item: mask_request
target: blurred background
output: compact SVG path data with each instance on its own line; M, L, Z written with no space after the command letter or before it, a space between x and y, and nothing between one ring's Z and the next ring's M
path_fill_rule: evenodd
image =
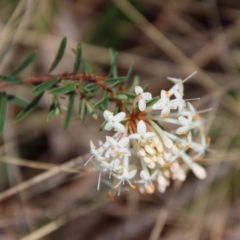
M82 239L105 240L147 240L196 240L200 239L219 240L240 240L240 234L240 108L240 67L240 1L236 0L111 0L0 0L0 74L8 74L33 50L38 50L38 57L33 66L21 73L21 77L42 75L47 72L56 54L60 41L64 35L68 38L67 50L60 64L53 72L60 73L71 71L74 59L71 49L81 42L84 56L93 64L94 73L105 74L109 71L109 61L108 48L113 48L119 52L119 75L125 75L131 63L135 64L134 73L139 75L142 83L148 83L150 92L157 96L161 89L167 89L172 85L166 80L167 76L184 78L196 70L199 73L186 83L185 88L186 98L201 97L194 105L199 109L214 108L211 112L204 114L207 120L206 129L212 140L211 148L216 150L216 154L208 154L202 161L208 172L208 178L203 181L197 180L190 172L183 186L177 183L172 185L165 194L141 195L135 190L112 201L106 198L108 188L102 184L99 192L96 188L98 175L87 168L83 168L83 164L89 157L89 140L103 139L104 133L97 133L102 120L97 122L89 117L85 125L81 124L79 119L74 118L68 130L63 130L61 117L56 118L47 124L46 119L51 98L46 95L41 101L37 110L22 121L15 123L14 118L21 109L11 105L8 110L8 122L3 136L0 141L0 240L33 240L37 239L52 240L78 240ZM30 92L31 86L18 86L6 89L8 92L27 99L32 99Z

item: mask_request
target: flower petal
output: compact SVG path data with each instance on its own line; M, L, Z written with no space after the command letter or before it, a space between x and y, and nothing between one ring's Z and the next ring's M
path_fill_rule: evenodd
M146 132L144 136L146 139L155 137L155 133L153 132Z
M152 94L148 92L146 92L142 94L142 98L145 100L147 100L147 101L152 99Z
M107 110L106 109L103 113L104 118L108 121L110 116L114 115L111 113L113 112L111 112Z
M189 122L188 121L185 117L181 116L178 118L178 119L181 124L184 125L188 125Z
M135 139L140 140L140 135L138 133L135 133L130 135L129 136L130 139Z
M118 131L123 133L124 131L125 133L125 126L123 124L119 123L115 123L114 128Z
M140 120L138 123L137 128L138 134L141 135L145 135L146 131L146 125L144 121Z
M176 130L177 135L178 134L182 134L189 131L189 130L187 126L183 126L179 128Z
M122 121L125 117L126 115L126 113L125 112L121 112L119 113L114 116L114 120L118 122Z
M192 163L190 166L191 169L196 176L197 177L200 179L205 179L207 175L206 172L206 170L201 166L196 163Z
M106 139L109 144L114 147L117 147L118 143L117 142L114 138L107 136L106 135Z
M138 86L135 86L135 91L136 95L142 94L143 92L143 91L142 87Z
M140 99L138 104L139 108L140 111L144 111L146 108L146 103L144 99Z
M129 142L129 138L127 137L122 138L118 143L118 146L121 147L126 147L127 146Z
M113 126L112 123L108 122L105 126L104 129L108 131L112 130Z

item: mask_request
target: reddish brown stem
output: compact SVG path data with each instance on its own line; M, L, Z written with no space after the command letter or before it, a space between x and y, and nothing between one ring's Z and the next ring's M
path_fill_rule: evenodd
M23 81L19 84L33 84L45 82L52 79L57 78L60 80L80 81L95 82L106 80L109 77L102 75L98 75L96 76L92 74L76 73L65 73L63 74L47 74L40 76L35 76L24 78ZM1 89L12 86L14 84L10 84L6 82L1 82L0 85L0 89Z
M117 107L118 107L123 111L127 113L128 113L128 109L124 106L123 102L116 97L113 91L104 84L104 80L108 79L108 77L104 75L85 74L83 73L65 73L63 74L47 74L40 76L33 76L22 79L24 80L20 83L20 85L25 84L34 84L41 83L54 79L58 78L60 82L62 80L69 81L77 81L94 82L98 83L101 88L105 91L109 93L109 94L116 103ZM4 88L10 87L18 84L12 84L5 82L0 82L0 91Z

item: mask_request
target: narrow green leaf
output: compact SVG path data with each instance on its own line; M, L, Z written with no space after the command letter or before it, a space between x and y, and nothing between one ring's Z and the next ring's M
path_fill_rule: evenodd
M99 131L103 131L104 128L107 123L106 119L102 124L99 129Z
M118 73L117 75L117 67L118 55L113 49L109 49L110 60L111 66L110 70L108 74L108 76L110 76L117 77Z
M135 96L137 95L126 92L117 92L117 95L125 95L126 96L125 100L127 98L131 99L135 99L137 97Z
M77 83L68 83L68 84L64 86L58 87L50 91L51 94L64 94L69 92L74 91Z
M88 74L92 72L92 69L90 64L86 59L82 59L81 63L82 61L83 70L85 74Z
M126 78L125 82L126 80L126 84L127 84L131 76L134 69L134 64L132 63L128 70L128 71Z
M75 92L71 92L69 96L69 100L67 110L66 116L64 122L64 129L67 129L70 123L71 118L72 116L74 104L75 97L76 93Z
M99 108L105 105L105 102L109 101L108 100L108 96L106 96L104 97L93 106L94 109Z
M46 82L44 82L33 88L31 91L33 94L38 94L43 92L47 90L57 83L60 80L56 78L57 79L53 79Z
M148 83L143 86L143 90L144 92L148 89L149 85Z
M82 106L82 102L83 102L81 98L79 100L77 112L77 116L80 117L81 115Z
M117 80L120 84L120 82L124 82L126 78L124 77L118 77L114 78L110 78L104 81L104 82L108 84L115 83Z
M10 75L12 75L12 76L17 74L19 73L26 68L33 62L36 57L37 52L35 51L29 55L22 63L22 64L15 69Z
M90 91L95 90L98 86L98 84L96 83L91 83L89 84L83 88L87 91Z
M22 79L17 77L12 76L0 75L0 81L2 81L12 84L17 84L22 82Z
M121 100L127 100L129 98L124 94L120 94L122 93L118 94L117 93L117 98Z
M9 101L9 102L21 107L25 107L29 104L28 103L27 101L23 99L10 94L7 94L7 101Z
M3 92L2 94L1 92L0 101L0 105L1 103L0 108L0 135L2 135L6 121L7 117L7 97L5 92Z
M22 111L18 114L15 120L18 121L22 119L28 115L36 106L40 100L43 95L43 93L41 93L35 97Z
M107 96L107 101L104 102L102 106L104 110L108 109L109 97L107 92L105 92L104 95L105 99Z
M97 116L96 112L94 110L93 106L92 106L87 102L86 104L88 112L92 115L93 118L97 120L98 117Z
M53 95L52 100L49 110L49 113L46 120L47 122L51 121L54 117L58 115L60 112L57 101L56 102L56 97L54 96Z
M135 76L133 82L133 83L130 89L129 88L129 92L134 92L135 86L138 86L139 84L139 76Z
M147 107L152 105L158 101L160 97L158 96L157 96L153 98L149 101L148 101L146 105L147 105Z
M53 71L58 64L62 58L65 51L66 46L67 42L67 38L65 36L61 41L60 46L59 46L57 54L49 70L49 72Z
M75 54L75 59L73 72L76 73L77 73L80 67L81 62L82 58L82 48L80 44L77 46L77 48Z
M83 124L86 120L87 114L88 113L86 103L84 100L82 103L81 116L81 120Z

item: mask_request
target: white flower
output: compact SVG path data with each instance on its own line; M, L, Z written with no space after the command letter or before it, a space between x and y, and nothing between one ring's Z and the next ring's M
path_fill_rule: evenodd
M136 133L129 135L130 140L131 139L135 139L139 141L138 142L143 144L147 142L146 141L150 138L153 138L155 135L155 133L151 132L147 132L146 126L145 122L141 120L141 121L138 122L137 127L137 133Z
M124 169L122 175L116 175L116 178L120 180L120 182L114 186L115 189L119 187L121 184L122 183L124 184L125 181L127 181L131 188L135 189L137 187L131 183L130 180L131 178L132 180L133 176L134 178L137 172L137 169L135 168L129 171L129 169Z
M177 134L182 134L186 135L191 129L198 128L200 124L200 122L198 121L193 121L192 115L190 114L188 114L188 118L186 118L182 116L181 115L178 119L180 124L184 126L178 128L176 131Z
M179 112L179 113L183 111L182 110L186 107L186 103L184 99L183 100L183 95L178 92L179 91L174 91L174 94L176 98L176 102Z
M152 180L154 180L156 178L158 171L157 169L151 176L148 171L149 170L143 170L140 172L140 176L142 180L136 181L134 182L139 183L144 183L144 187L146 191L146 193L152 194L155 190L155 188L153 184L152 185Z
M94 142L90 141L90 151L92 155L94 155L95 158L99 161L103 160L104 158L102 155L104 150L103 149L102 147L101 147L97 149L93 143Z
M169 96L169 92L167 91L162 90L161 93L161 98L151 107L155 110L162 109L161 114L162 117L165 118L168 116L171 110L171 109L175 109L177 108L177 104L176 100L170 100Z
M111 174L113 170L113 172L117 172L121 170L122 170L123 166L120 163L122 162L118 159L111 161L110 163L106 161L102 161L101 165L103 165L101 166L109 171L109 178L111 178Z
M113 117L113 113L107 110L105 110L103 114L104 118L106 119L107 123L105 126L105 130L107 130L109 131L113 129L113 128L118 131L120 132L124 132L125 130L125 129L124 125L120 123L125 117L127 115L123 112L121 112L117 114L114 116Z
M146 108L146 101L151 100L152 98L152 97L151 93L147 92L144 93L142 87L138 86L136 86L135 89L135 93L138 95L137 98L139 100L138 104L140 111L144 111Z
M114 157L117 156L119 158L125 156L130 156L131 154L128 148L126 148L129 142L129 138L125 137L126 138L122 138L118 143L114 138L107 136L106 137L107 142L110 144L110 155Z

